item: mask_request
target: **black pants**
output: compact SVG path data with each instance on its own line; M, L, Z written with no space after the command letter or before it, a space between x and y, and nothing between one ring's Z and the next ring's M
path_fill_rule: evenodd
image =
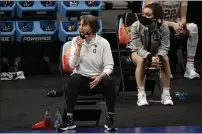
M76 74L72 74L69 79L66 91L67 113L73 113L75 105L76 105L77 97L80 94L85 93L89 91L90 91L89 84L89 83L93 80L88 77L83 76L79 74L75 73ZM114 113L114 111L116 96L115 88L112 78L108 76L104 77L103 77L101 81L92 89L92 92L96 92L103 93L103 94L106 99L106 103L108 111Z

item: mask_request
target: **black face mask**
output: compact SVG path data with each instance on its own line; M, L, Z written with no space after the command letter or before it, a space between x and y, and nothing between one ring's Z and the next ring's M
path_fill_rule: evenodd
M80 31L80 36L82 39L86 39L87 35L91 34L89 33L90 29L89 31L85 33L82 35Z
M146 26L150 25L150 23L151 25L153 21L151 20L153 19L150 19L144 16L141 15L143 14L139 14L138 17L139 22L143 25Z

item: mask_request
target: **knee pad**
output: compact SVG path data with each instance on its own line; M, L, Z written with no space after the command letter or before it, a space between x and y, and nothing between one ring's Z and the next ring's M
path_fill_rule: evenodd
M196 24L192 23L186 25L188 26L186 27L190 34L191 33L198 33L198 26Z

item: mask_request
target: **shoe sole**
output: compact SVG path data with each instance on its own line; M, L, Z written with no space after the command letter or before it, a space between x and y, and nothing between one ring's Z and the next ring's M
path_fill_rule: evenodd
M59 129L65 131L68 130L75 129L76 127L76 125L72 125L74 126L70 126L65 128L61 128Z
M136 105L140 107L149 106L149 104L138 105L138 104Z
M173 103L171 104L172 103L166 104L164 104L161 100L161 104L165 105L166 106L173 106L174 104Z
M108 131L117 131L119 129L115 128L110 128L106 125L104 125L104 128Z
M200 79L200 75L199 77L196 77L190 78L188 74L184 74L184 77L188 79L194 80L195 79Z
M148 101L147 103L139 105L137 102L138 107L139 106L149 106L149 105Z

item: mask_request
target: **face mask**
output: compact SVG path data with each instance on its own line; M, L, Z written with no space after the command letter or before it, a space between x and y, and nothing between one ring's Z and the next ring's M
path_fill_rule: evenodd
M89 34L90 29L89 31L85 33L82 35L80 31L80 36L82 39L86 39L86 38L90 33Z
M138 14L138 19L141 24L145 26L147 26L151 24L153 22L152 19L146 18L148 17L143 16L140 14L139 16Z

